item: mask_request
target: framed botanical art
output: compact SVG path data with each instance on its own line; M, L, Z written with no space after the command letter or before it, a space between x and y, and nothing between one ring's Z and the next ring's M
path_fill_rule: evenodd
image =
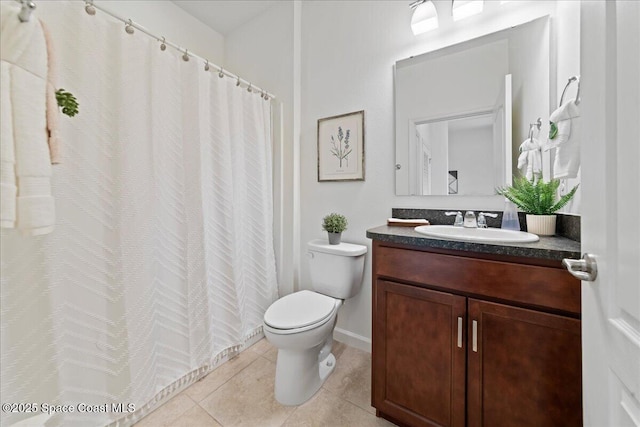
M364 110L321 119L318 120L318 181L363 181L365 168L364 159Z

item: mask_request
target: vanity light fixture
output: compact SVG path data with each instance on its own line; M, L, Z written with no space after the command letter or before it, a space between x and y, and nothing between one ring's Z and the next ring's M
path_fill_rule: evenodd
M452 6L452 12L453 20L456 21L481 13L483 10L484 4L484 0L454 0Z
M413 11L411 22L411 27L414 35L421 34L438 28L439 25L437 13L435 6L431 0L417 0L410 4L410 7Z

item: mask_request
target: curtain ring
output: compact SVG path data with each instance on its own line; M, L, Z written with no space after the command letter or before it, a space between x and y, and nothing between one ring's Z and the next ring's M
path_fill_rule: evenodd
M265 101L269 100L269 97L267 92L266 91L264 95L264 99Z
M241 83L240 80L239 76L238 75L236 83L236 87L239 87Z
M85 10L87 14L92 16L96 14L96 10L93 4L93 0L88 0L86 1L85 2Z
M185 51L182 57L182 59L186 62L188 62L190 58L188 54L188 49L185 49Z
M263 89L261 92L260 98L261 97L263 100L265 96L264 91Z
M218 74L218 76L221 78L225 77L224 76L223 68L221 66Z
M205 72L206 71L209 71L210 69L210 67L207 59L204 67Z
M166 41L164 36L163 35L161 43L160 48L161 51L165 51L167 47L166 45ZM160 41L159 39L158 41Z
M134 34L135 31L133 25L132 26L132 21L133 20L129 19L125 26L125 29L126 33L130 34Z
M247 91L250 92L252 92L253 91L252 86L251 82L247 88Z

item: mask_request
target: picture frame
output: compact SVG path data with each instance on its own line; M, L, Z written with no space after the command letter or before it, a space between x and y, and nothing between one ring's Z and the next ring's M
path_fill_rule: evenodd
M365 181L365 157L364 144L365 140L364 127L364 110L345 114L319 119L317 133L318 165L318 182L331 181Z
M459 171L456 170L452 171L448 171L448 194L453 195L459 194L458 193L458 172Z

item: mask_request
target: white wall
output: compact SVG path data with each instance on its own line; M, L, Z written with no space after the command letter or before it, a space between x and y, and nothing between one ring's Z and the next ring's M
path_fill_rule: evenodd
M438 30L416 37L410 31L410 12L406 1L323 1L302 3L302 108L300 152L301 186L301 236L299 250L303 250L306 241L324 236L320 224L323 215L331 211L341 212L349 218L350 225L342 238L347 241L369 245L365 229L383 224L390 215L392 207L409 207L486 210L504 208L500 197L453 197L449 196L417 197L399 197L394 195L394 107L392 66L398 60L480 36L548 14L555 16L556 2L511 2L501 6L501 11L477 16L455 23L452 28ZM316 135L317 119L358 110L365 110L366 182L317 182ZM371 255L368 254L365 282L361 293L346 303L339 316L338 328L365 339L371 338ZM308 267L302 261L300 282L302 288L309 287ZM548 99L548 91L539 95Z
M95 3L100 6L126 19L132 19L135 23L139 24L160 37L164 36L168 40L218 65L222 65L224 61L224 37L220 34L180 8L170 1L112 0L102 0ZM76 2L79 7L84 7L84 2ZM42 4L56 2L40 2L38 8Z

